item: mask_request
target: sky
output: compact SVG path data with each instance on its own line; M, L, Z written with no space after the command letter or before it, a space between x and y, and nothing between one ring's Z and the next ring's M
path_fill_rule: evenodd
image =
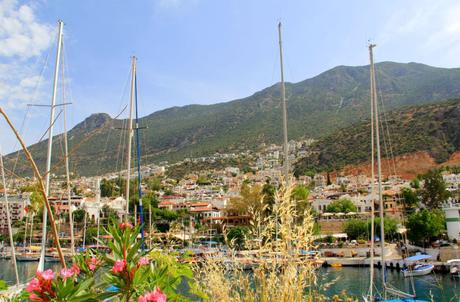
M38 142L48 128L50 108L31 106L26 104L49 104L51 100L52 82L56 48L56 31L58 18L64 21L64 77L65 97L59 92L58 102L72 102L67 107L69 129L93 113L104 112L116 116L128 101L128 84L131 55L138 57L138 81L139 109L142 116L170 107L191 104L211 104L246 97L279 81L279 61L277 23L282 22L286 81L297 82L312 77L338 65L368 65L367 43L370 39L379 46L375 50L375 61L417 62L451 68L460 66L460 3L456 1L409 0L359 1L326 0L322 1L288 0L234 0L230 1L208 0L81 0L77 1L45 0L26 1L12 0L0 0L0 103L22 134L27 144ZM20 147L2 119L0 123L0 146L3 153L9 153ZM63 130L62 113L56 122L55 133Z

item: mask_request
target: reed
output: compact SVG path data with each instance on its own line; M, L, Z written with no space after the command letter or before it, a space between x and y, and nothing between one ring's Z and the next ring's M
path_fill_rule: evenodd
M243 270L244 260L237 256L237 251L231 250L229 258L208 258L202 267L198 268L197 271L202 289L207 295L209 301L232 302L273 302L324 301L329 300L322 294L322 290L317 281L317 270L315 264L311 261L301 259L298 254L303 250L310 250L312 246L313 236L314 219L310 208L300 211L292 197L292 186L282 186L275 192L275 203L271 209L260 200L260 205L254 206L251 212L250 232L246 239L247 246L251 248L255 256L253 260L257 265L250 274ZM356 301L344 295L333 297L333 301Z

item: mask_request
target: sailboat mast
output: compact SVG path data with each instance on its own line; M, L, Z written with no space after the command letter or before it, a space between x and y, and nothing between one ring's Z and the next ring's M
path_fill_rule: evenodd
M135 120L136 142L137 164L137 168L138 176L137 174L139 205L140 226L141 225L140 231L142 240L142 245L141 247L143 251L145 246L144 243L144 220L143 209L142 198L141 175L141 166L140 162L141 162L140 150L139 119L138 110L137 87L137 83L136 64L137 58L133 56L133 67L134 89L135 113ZM137 216L136 219L137 222Z
M285 93L284 70L283 58L282 35L282 25L280 21L278 25L279 43L280 69L281 79L280 85L281 89L282 110L283 114L283 132L284 144L283 142L284 150L284 174L286 185L286 189L289 184L289 169L290 169L289 165L288 142L287 119L287 115L286 100Z
M10 214L9 204L8 197L7 188L4 169L3 159L3 155L4 154L0 153L0 166L2 177L2 181L4 192L5 207L6 211L7 220L9 237L11 250L11 255L13 263L14 270L15 272L16 284L19 285L19 277L16 259L14 240L13 241L12 224Z
M71 240L71 254L74 255L75 251L74 229L73 220L73 211L71 197L70 177L69 166L68 144L67 127L67 113L65 102L65 88L64 65L64 56L63 54L62 75L62 92L64 108L63 109L63 123L64 123L63 127L64 133L63 132L64 140L65 164L66 175L66 179L67 195L69 211L70 234Z
M381 263L382 267L381 272L381 277L382 279L384 298L386 294L385 267L385 258L384 251L385 245L384 222L384 209L382 191L382 185L381 156L380 143L379 120L378 104L377 99L376 84L375 73L375 69L372 49L377 45L370 45L370 55L372 75L373 85L373 90L372 92L373 96L374 118L375 134L376 138L377 164L378 186L379 210L380 217L381 253Z
M59 68L61 53L62 44L63 28L64 25L63 21L59 20L58 25L57 51L56 56L55 67L54 71L53 90L51 103L50 122L50 126L48 134L48 146L45 176L45 184L46 196L48 197L50 193L50 180L51 160L53 137L53 133L55 114L55 109L57 93L57 89L59 72ZM37 271L44 271L44 266L46 249L47 233L47 218L48 213L45 207L43 211L42 228L42 234L41 251L40 260L38 266Z
M375 46L371 44L369 45L370 69L370 89L371 111L371 168L371 236L370 259L370 279L369 296L373 298L374 274L374 257L375 235L375 212L375 202L374 198L375 194L375 169L374 164L375 158L374 125L374 104L373 100L374 92L373 94L374 88L373 65L373 59L372 48Z
M126 189L125 193L126 199L126 211L125 220L128 221L129 219L129 201L131 170L131 150L133 134L132 119L134 108L135 86L135 56L132 59L132 66L131 91L129 111L128 124L128 129L127 152L126 156L127 170Z

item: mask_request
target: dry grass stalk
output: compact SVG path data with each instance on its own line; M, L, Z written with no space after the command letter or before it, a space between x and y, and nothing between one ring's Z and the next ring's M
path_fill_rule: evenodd
M251 246L254 257L249 261L257 266L249 273L243 271L243 266L248 259L237 257L237 252L233 250L228 258L209 258L198 271L203 289L208 295L210 301L231 302L273 302L324 301L316 282L316 268L313 262L302 260L298 255L301 250L309 250L312 246L314 218L309 210L299 213L296 209L295 201L291 197L292 187L281 187L275 194L275 204L270 212L264 203L253 207L250 236L256 244Z

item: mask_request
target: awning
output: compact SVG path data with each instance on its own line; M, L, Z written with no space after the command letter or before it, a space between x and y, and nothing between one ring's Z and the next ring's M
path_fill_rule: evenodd
M417 261L429 259L431 258L431 255L421 254L419 254L417 255L405 258L404 261Z

